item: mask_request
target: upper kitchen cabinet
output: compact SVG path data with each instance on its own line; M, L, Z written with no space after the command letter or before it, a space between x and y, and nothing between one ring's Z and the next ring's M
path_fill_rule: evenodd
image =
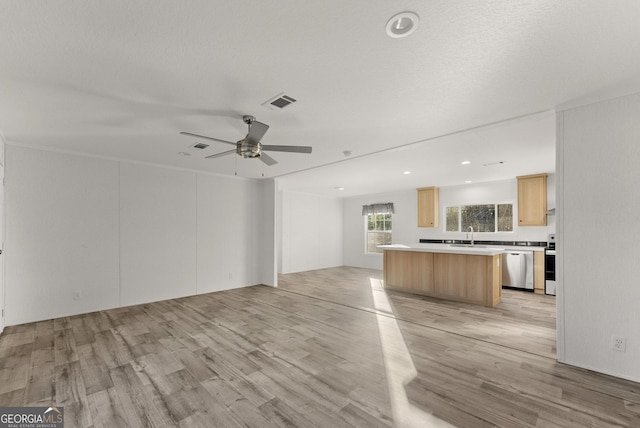
M431 228L438 227L439 211L439 191L437 187L417 188L418 198L418 227L427 227Z
M536 175L521 176L517 177L518 183L518 226L545 226L547 223L547 174L534 174Z

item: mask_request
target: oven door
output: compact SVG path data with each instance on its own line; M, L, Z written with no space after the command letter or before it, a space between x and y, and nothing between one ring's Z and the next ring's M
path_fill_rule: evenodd
M555 262L556 254L555 250L545 250L545 294L554 295L556 294L556 267Z

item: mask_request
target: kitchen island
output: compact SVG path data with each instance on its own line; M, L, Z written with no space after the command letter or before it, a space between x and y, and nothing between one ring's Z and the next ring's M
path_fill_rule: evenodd
M411 246L403 245L384 245L378 247L384 250L384 288L451 300L479 304L490 307L496 306L501 300L502 279L501 256L506 250L499 248L428 244L415 244Z

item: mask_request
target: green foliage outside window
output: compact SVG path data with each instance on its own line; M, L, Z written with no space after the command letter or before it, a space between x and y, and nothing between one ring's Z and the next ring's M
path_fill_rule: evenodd
M481 205L471 205L448 207L446 209L446 231L451 232L465 232L469 230L469 227L473 227L474 232L509 232L513 231L513 204L483 204Z
M392 242L391 238L392 226L392 214L390 213L367 214L367 253L381 253L384 252L376 247L379 245L390 245Z
M461 221L462 231L467 231L471 226L475 232L495 232L495 205L468 205L461 207Z
M459 207L446 207L446 231L459 231Z
M498 231L504 231L509 232L513 231L513 204L497 204L498 216L497 220L498 226Z

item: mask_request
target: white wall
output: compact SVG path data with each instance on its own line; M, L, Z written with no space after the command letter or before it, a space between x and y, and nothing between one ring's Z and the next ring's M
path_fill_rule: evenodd
M0 247L4 252L5 230L5 210L4 173L4 158L5 146L4 139L0 131ZM4 258L0 253L0 333L2 333L5 324L4 307Z
M120 304L124 306L196 294L197 229L196 224L197 203L196 190L196 177L194 173L138 164L122 163L120 169L120 277L121 297Z
M261 181L262 201L262 210L261 215L257 217L255 222L258 226L260 239L260 250L258 263L257 264L260 268L260 282L265 285L277 287L278 283L277 272L277 237L278 231L276 225L277 205L277 182L273 179L269 179Z
M640 185L640 168L640 93L558 113L558 277L558 355L560 361L640 382L640 263ZM626 353L611 350L612 335L627 337Z
M365 226L363 216L361 215L362 205L387 202L394 202L392 243L397 244L411 244L418 243L420 239L466 239L466 232L445 232L445 210L447 206L490 203L506 203L510 202L514 204L514 215L517 219L517 182L514 178L509 180L454 186L441 187L439 191L440 203L440 223L438 228L417 228L417 193L415 188L404 191L353 197L344 200L344 264L351 266L382 269L382 254L365 254ZM548 233L555 232L555 216L548 216L548 226L534 227L519 227L514 223L514 232L492 233L474 233L474 239L479 240L536 241L546 241ZM555 174L549 174L547 194L549 209L555 207Z
M259 272L254 268L258 265L261 255L260 246L260 236L256 231L260 226L260 216L262 212L262 190L259 183L229 177L213 176L198 174L197 179L197 197L198 201L197 220L198 239L197 246L197 294L239 287L245 285L262 283Z
M265 210L265 186L258 181L216 176L155 166L86 157L8 145L6 168L6 209L7 215L6 260L6 323L11 325L121 306L256 284L273 275L273 268L265 275L262 259L275 257L273 246L260 247L265 227L261 220ZM80 300L73 300L73 291L80 291ZM273 202L266 210L273 210Z
M94 158L79 158L57 153L34 150L6 145L6 221L5 286L6 324L10 325L115 307L119 305L119 208L118 163ZM80 292L80 300L72 300L74 290Z
M285 273L300 272L343 265L343 201L339 198L335 198L289 191L279 192L280 218L278 222L281 226L280 236L280 254L279 273Z

